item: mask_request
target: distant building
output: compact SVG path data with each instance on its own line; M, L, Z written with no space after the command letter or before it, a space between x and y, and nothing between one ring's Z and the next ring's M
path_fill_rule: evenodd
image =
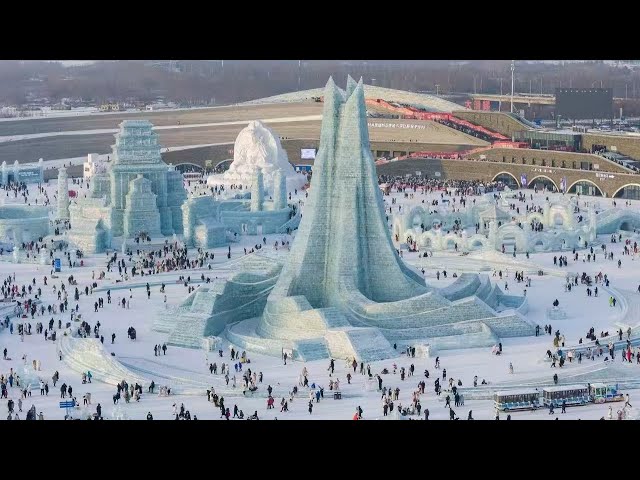
M120 111L123 109L118 103L114 103L116 104L104 104L100 105L99 109L101 112L105 112L116 111L114 112Z

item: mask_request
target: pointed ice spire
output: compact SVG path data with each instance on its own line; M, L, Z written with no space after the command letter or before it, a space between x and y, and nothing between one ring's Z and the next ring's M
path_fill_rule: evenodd
M345 101L340 91L331 77L330 77L325 87L324 92L324 103L323 116L330 115L335 116L339 110L339 106Z
M324 104L319 146L319 153L314 163L314 170L322 169L324 164L325 158L333 156L335 138L339 123L339 118L341 107L344 102L344 98L342 93L335 84L332 77L330 77L324 89ZM320 155L320 152L325 152L325 155Z
M346 93L346 99L348 100L355 89L357 85L357 84L353 78L352 78L349 74L347 78Z
M356 100L360 117L365 119L365 125L366 123L366 102L364 89L364 85L362 76L356 86L355 92Z
M345 112L342 128L346 129L352 137L354 134L358 140L357 143L362 146L365 150L369 148L369 140L366 110L366 106L364 94L364 87L361 80L355 87L351 95L345 104L344 108Z

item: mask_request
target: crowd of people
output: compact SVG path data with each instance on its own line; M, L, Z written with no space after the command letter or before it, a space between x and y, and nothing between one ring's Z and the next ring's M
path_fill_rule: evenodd
M454 367L444 368L438 356L435 360L433 376L426 368L421 375L416 370L415 347L400 352L398 363L375 366L353 359L341 369L332 358L324 375L302 367L297 384L287 387L274 375L265 379L259 362L231 347L229 360L206 361L206 369L215 385L207 390L206 398L224 419L259 419L258 410L249 409L246 399L265 394L265 410L273 410L279 397L280 416L290 412L294 402L311 415L329 410L325 397L341 400L343 393L347 399L355 376L362 376L366 386L380 393L380 417L390 416L430 419L431 412L425 407L428 393L434 396L429 400L441 398L451 420L461 418L455 411L465 407L462 374L453 375ZM135 278L180 271L179 282L191 292L196 282L211 282L204 272L193 274L190 270L209 269L215 258L214 251L187 248L179 242L166 240L163 245L106 253L104 271L99 264L88 280L79 280L73 275L62 278L51 273L18 282L14 273L3 280L0 290L6 302L15 302L15 310L1 321L7 331L1 333L22 337L39 336L43 342L55 341L61 335L99 339L103 344L105 335L115 345L116 332L107 330L98 318L112 302L112 291L98 288L108 274L118 275L120 282ZM83 386L93 385L94 374L88 370L78 377L60 378L57 365L44 365L48 370L57 369L50 380L40 362L23 355L23 364L28 365L37 383L24 382L24 376L12 369L0 376L1 397L7 399L8 413L16 420L24 404L33 402L26 415L30 419L44 419L35 414L38 394L32 398L31 389L40 389L40 396L47 398L51 384L60 390L60 399L70 399L76 405L93 410L91 392L84 392L79 403L71 383L81 380ZM565 347L566 340L559 330L553 331L551 325L545 325L544 332L553 338L553 349L549 348L547 358L552 367L563 368L569 363L591 360L614 361L619 353L624 362L640 364L640 350L631 344L631 330L624 341L622 329L611 335L604 331L597 338L594 327L572 347ZM453 196L451 203L462 209L475 201L472 197L497 187L497 183L427 180L421 177L381 177L379 181L391 185L391 190L410 196L442 192L440 201ZM616 261L611 247L602 244L602 254L592 247L581 254L574 250L572 255L555 255L553 265L594 270L567 280L566 289L584 287L589 297L591 287L596 298L599 290L608 286L612 279L597 268L605 261ZM114 389L112 404L142 402L151 395L173 396L170 386L143 385L124 378ZM187 409L181 402L174 402L170 415L176 419L197 420L193 406ZM622 256L633 256L637 251L637 241L617 235L611 238L611 243L623 244ZM124 288L115 300L113 308L130 308L134 298L133 288ZM235 390L243 394L231 409L222 392ZM511 273L516 282L531 287L531 279L520 270ZM166 356L166 342L154 345L154 356ZM243 253L247 254L267 246L267 238L263 236L262 241ZM289 248L289 239L282 239L274 243L274 248ZM92 418L102 419L102 403L97 403ZM360 404L353 415L354 420L364 418L364 410ZM142 302L152 297L151 284L148 280ZM127 332L129 341L135 341L138 335L132 325ZM39 241L24 246L36 253L43 243ZM148 409L147 420L162 417L162 413ZM475 376L470 388L489 384ZM80 258L75 252L66 250L67 261ZM526 204L526 211L538 211L542 207ZM494 348L496 355L502 355L503 349L501 343ZM514 365L509 362L509 374L518 375ZM10 352L4 347L4 360L11 360ZM613 309L618 301L611 294L610 304ZM163 282L158 292L164 295L166 286ZM230 247L224 256L227 260L232 256ZM76 418L82 413L74 410L70 417ZM433 381L433 395L426 385ZM376 412L367 412L368 417L377 418ZM246 415L243 410L255 410L253 415ZM470 409L465 418L474 419ZM218 356L224 358L224 350L218 350ZM447 278L447 271L442 269L443 278ZM63 353L58 351L58 358L62 361ZM506 271L503 279L512 278Z

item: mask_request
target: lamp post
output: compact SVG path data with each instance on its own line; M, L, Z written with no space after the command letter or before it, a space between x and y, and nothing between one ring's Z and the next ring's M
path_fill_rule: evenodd
M512 60L511 65L511 108L510 112L513 113L514 108L513 104L514 92L514 78L515 62L516 61Z
M439 84L435 84L436 94L437 97L439 93Z

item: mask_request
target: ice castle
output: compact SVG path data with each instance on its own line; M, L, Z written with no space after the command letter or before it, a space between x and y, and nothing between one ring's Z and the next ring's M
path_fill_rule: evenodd
M536 328L524 317L527 307L526 298L506 295L485 276L466 273L445 289L435 289L426 285L421 275L409 267L399 258L386 225L382 198L370 149L363 86L349 77L346 91L339 90L330 78L325 90L322 128L309 197L290 255L281 262L263 257L245 261L241 272L196 291L174 312L169 312L156 321L154 329L170 332L170 344L198 347L197 338L221 334L240 348L280 356L284 348L293 352L294 358L309 360L331 357L372 361L396 356L392 342L401 346L427 344L436 349L488 346L497 343L499 338L534 334Z
M182 205L187 197L183 184L183 175L162 161L160 145L152 124L145 120L128 120L120 123L120 131L115 135L116 143L112 147L112 160L110 169L106 172L95 174L92 179L90 192L87 198L80 199L69 207L71 230L68 238L88 253L99 253L110 247L113 237L129 238L144 234L153 237L183 233Z

